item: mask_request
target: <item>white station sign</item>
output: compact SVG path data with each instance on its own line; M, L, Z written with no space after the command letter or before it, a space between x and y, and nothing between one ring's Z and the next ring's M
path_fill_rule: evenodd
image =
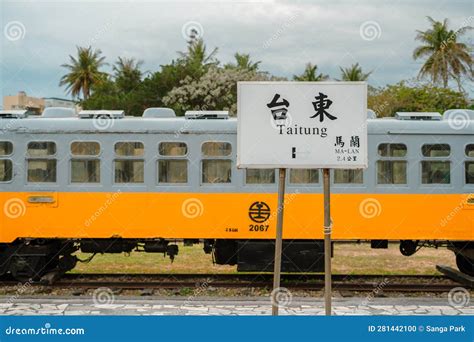
M238 95L237 168L367 168L367 84L363 82L238 82Z

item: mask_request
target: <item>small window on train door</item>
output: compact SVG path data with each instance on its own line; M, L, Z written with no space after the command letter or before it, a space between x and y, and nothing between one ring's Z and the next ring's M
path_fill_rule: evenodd
M100 144L96 142L82 142L78 141L71 144L71 153L73 157L71 160L71 183L100 183L100 160L98 157L100 153Z
M319 183L319 170L317 169L290 169L290 176L289 180L291 184L315 184Z
M275 170L273 169L246 169L246 184L274 184L275 182Z
M115 152L117 157L121 157L114 160L114 183L144 183L144 160L139 157L144 157L144 144L141 142L119 142L115 144Z
M422 155L425 157L448 157L450 154L450 146L447 144L426 144L422 146Z
M11 142L5 141L0 141L0 182L7 182L12 180L13 172L12 160L4 157L10 156L13 152L13 145Z
M27 148L27 181L40 183L45 182L56 182L57 162L54 156L56 153L56 144L53 142L35 141L37 142L29 142Z
M363 182L363 170L359 169L335 169L334 172L334 183L337 184L362 184Z

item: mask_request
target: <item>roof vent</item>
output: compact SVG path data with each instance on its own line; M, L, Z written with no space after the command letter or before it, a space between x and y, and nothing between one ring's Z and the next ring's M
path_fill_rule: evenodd
M79 118L91 118L104 117L108 117L116 119L122 118L125 116L123 110L83 110L78 113Z
M398 112L395 114L395 118L399 120L418 120L425 121L423 120L430 121L438 121L442 119L442 115L437 112Z
M474 110L466 109L452 109L444 112L443 117L444 120L451 120L456 121L461 123L464 122L470 121L474 121Z
M41 116L43 118L66 118L77 117L75 109L71 108L61 107L47 107L49 108L45 108Z
M229 112L227 111L186 111L185 114L185 118L188 119L228 119L229 117Z
M28 116L29 112L28 110L1 110L0 113L0 119L8 119L17 118L15 119L25 118Z
M173 109L169 108L160 107L156 107L154 108L147 108L143 113L142 117L145 118L172 118L176 117L176 115Z
M377 116L374 110L370 109L368 109L367 112L367 119L376 119L377 117Z

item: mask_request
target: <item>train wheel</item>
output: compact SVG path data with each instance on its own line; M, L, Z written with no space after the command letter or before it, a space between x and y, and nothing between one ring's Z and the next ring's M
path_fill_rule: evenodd
M456 257L456 263L459 270L464 273L470 276L474 276L474 260L468 258L461 254L457 254Z

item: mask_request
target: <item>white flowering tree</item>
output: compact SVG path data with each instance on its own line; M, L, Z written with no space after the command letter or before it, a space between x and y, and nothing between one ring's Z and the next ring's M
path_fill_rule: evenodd
M206 73L197 80L187 77L181 82L180 86L173 88L163 99L164 104L173 108L179 113L183 113L187 110L228 110L231 115L236 115L237 109L237 81L257 81L280 80L265 73L239 68L221 68L213 66L208 69Z

